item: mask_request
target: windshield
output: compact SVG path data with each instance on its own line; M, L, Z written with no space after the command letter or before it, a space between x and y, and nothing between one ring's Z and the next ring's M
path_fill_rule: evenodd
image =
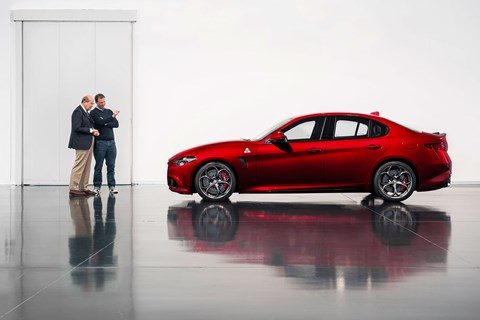
M264 131L260 134L252 138L253 141L258 141L263 140L266 136L270 134L276 129L284 125L292 119L293 118L287 118L289 119L285 119L268 128L268 129Z

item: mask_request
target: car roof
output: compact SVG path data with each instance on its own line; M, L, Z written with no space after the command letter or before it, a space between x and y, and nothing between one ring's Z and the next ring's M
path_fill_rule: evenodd
M388 120L386 119L381 117L380 118L378 110L369 114L360 113L352 112L331 112L317 113L302 115L297 116L292 118L293 119L297 119L314 117L325 116L349 116L360 117L364 117L372 119L377 119Z

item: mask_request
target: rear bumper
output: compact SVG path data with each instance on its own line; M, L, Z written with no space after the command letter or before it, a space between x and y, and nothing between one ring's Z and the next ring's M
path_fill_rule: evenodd
M425 191L434 190L450 186L451 178L451 163L449 164L444 164L435 166L432 171L431 174L421 181L418 186L417 191Z

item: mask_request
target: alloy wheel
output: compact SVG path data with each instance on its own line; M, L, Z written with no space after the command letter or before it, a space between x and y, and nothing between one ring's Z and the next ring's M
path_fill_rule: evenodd
M402 201L409 197L414 191L416 180L413 170L407 165L401 162L389 162L379 168L375 176L375 190L377 194L385 200L390 201Z
M201 167L196 176L195 181L196 190L203 199L221 201L227 199L233 191L235 187L235 176L230 168L225 164L217 162L211 162Z

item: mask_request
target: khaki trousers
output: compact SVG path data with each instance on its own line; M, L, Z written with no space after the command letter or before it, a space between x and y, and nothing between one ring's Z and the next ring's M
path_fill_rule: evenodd
M88 183L90 174L92 158L93 158L94 137L92 135L92 142L91 146L89 150L76 150L76 157L71 173L70 182L69 186L70 190L81 191L88 189Z

